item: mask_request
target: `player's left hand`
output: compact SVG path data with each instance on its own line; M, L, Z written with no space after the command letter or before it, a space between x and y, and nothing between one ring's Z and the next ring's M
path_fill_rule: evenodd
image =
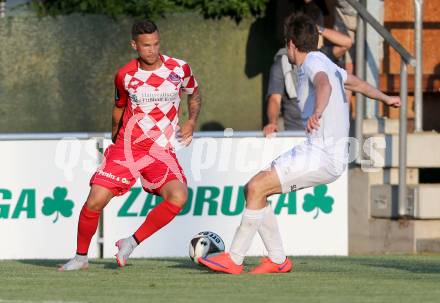
M397 108L401 106L401 101L400 97L396 96L391 96L384 102L389 106L393 106L391 107Z
M196 124L194 121L190 120L187 120L180 128L177 133L177 137L180 143L181 143L186 146L187 146L191 143L193 136L193 134Z
M318 130L320 126L319 119L321 118L322 114L318 113L313 113L309 118L307 122L306 129L306 130L308 133L312 133L314 130Z

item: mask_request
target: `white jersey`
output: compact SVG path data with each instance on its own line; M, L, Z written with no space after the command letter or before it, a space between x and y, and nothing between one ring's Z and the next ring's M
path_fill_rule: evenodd
M308 135L309 141L313 144L322 147L326 152L335 156L347 157L347 146L349 131L349 105L347 101L344 89L344 83L347 79L347 75L346 71L335 64L321 52L316 51L308 53L303 63L298 69L298 87L297 89L299 102L299 106L302 112L302 118L305 123L315 110L316 92L313 82L315 75L320 72L326 73L332 89L329 101L321 117L319 129Z
M329 101L321 117L319 130L307 135L308 140L294 147L274 160L272 164L278 175L283 193L300 189L333 182L346 170L348 156L349 108L344 89L344 83L348 77L346 71L338 67L323 54L319 52L309 52L303 63L298 69L298 85L297 92L303 121L307 121L315 110L316 92L313 82L317 73L322 72L327 74L332 89Z

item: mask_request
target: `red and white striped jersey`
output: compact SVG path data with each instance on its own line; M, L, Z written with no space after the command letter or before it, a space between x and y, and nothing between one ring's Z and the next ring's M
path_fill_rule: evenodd
M181 98L181 93L192 94L197 88L197 83L193 75L190 67L185 61L163 55L159 55L163 63L160 68L153 71L142 70L139 65L138 59L134 59L117 71L115 79L115 103L117 107L125 107L122 124L121 128L118 135L118 139L129 140L134 144L145 146L149 146L154 143L166 148L172 148L172 142L174 141L176 129L178 125L178 110Z

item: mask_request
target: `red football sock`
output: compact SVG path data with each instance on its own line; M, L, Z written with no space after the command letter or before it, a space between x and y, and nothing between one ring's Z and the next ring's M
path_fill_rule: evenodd
M82 255L87 255L89 247L91 240L97 229L98 224L101 213L101 211L95 211L90 209L84 204L80 213L78 225L77 244L77 254Z
M146 239L173 220L176 215L181 211L181 207L177 206L173 204L168 201L163 201L152 210L148 214L144 222L134 234L133 236L138 244Z

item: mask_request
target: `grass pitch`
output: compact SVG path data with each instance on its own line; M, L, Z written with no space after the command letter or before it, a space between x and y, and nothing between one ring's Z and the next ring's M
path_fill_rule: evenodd
M0 302L174 302L201 302L205 303L222 302L269 302L273 303L282 302L363 302L440 302L440 256L369 256L367 257L293 257L294 271L288 274L272 275L242 275L236 276L214 273L185 259L134 259L123 269L119 269L113 260L92 260L88 271L59 273L55 267L62 261L41 260L0 261ZM248 258L247 269L257 263L258 258Z

